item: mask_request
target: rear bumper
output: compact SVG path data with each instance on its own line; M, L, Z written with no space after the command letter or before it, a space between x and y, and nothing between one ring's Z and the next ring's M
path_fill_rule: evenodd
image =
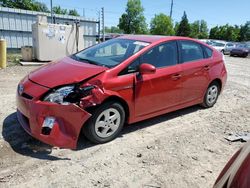
M66 148L75 149L77 145L77 141L82 127L83 125L88 119L91 115L79 107L73 104L67 105L63 105L51 103L40 101L36 101L27 99L17 94L17 114L18 120L26 132L35 138L41 141L50 145L57 146L62 148ZM42 126L44 121L46 117L54 117L55 121L54 125L49 135L42 134Z
M223 70L222 77L222 86L221 91L224 90L227 80L227 73L226 68L224 72Z

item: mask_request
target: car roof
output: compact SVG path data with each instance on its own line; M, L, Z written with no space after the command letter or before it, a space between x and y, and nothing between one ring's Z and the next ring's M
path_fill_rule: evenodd
M173 36L167 36L151 35L124 35L120 37L117 38L126 39L142 41L150 43L158 42L163 41L172 40L183 39L194 40L192 39L187 37Z

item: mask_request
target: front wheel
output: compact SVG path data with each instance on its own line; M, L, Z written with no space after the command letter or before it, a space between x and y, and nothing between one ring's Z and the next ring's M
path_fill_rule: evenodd
M208 108L213 107L217 100L220 92L220 87L218 83L216 82L214 82L210 84L208 88L204 97L202 105L203 107Z
M121 131L123 127L125 120L125 113L124 109L120 103L112 102L107 102L100 106L99 108L95 109L91 117L88 121L84 127L84 133L87 138L94 143L102 144L110 141L117 137L118 135Z

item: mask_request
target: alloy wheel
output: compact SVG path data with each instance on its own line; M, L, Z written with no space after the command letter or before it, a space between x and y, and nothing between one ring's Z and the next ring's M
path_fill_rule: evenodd
M207 94L207 99L206 99L208 104L212 104L215 103L218 96L218 87L215 85L213 85L208 89Z
M95 131L98 137L99 136L101 138L106 138L114 134L117 130L118 129L121 122L121 115L117 109L113 108L109 108L105 110L97 117L95 124Z

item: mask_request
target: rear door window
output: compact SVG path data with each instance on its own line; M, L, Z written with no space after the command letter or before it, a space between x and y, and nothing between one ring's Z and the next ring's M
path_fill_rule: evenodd
M156 67L157 68L172 66L177 64L178 58L177 49L177 45L175 41L170 41L172 42L167 42L163 44L161 44L153 48L143 55L141 57L141 63L147 63L152 65Z
M195 61L202 59L204 59L204 55L203 50L200 44L197 43L192 41L180 41L180 48L181 62L184 63Z

